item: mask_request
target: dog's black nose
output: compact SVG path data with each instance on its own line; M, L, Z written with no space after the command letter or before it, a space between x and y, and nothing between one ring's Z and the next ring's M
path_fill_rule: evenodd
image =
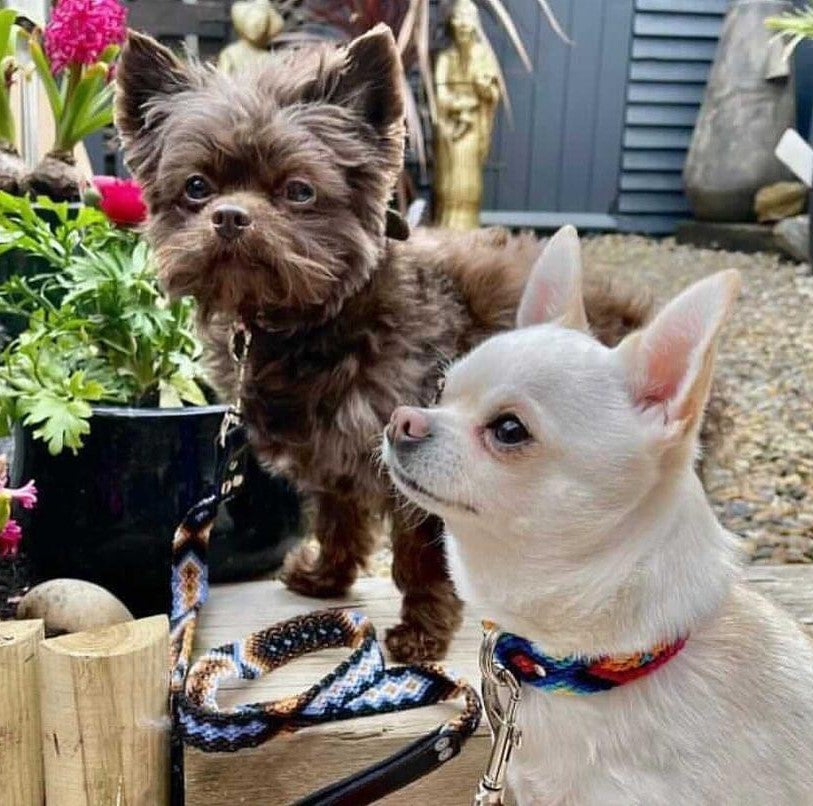
M236 205L226 204L217 206L212 214L212 223L218 235L227 240L233 240L251 225L251 219L247 211L243 208Z

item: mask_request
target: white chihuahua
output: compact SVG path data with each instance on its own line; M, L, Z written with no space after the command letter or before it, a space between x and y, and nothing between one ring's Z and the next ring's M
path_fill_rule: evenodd
M398 408L384 438L384 457L396 486L422 508L445 518L448 562L460 596L513 635L506 663L523 681L519 721L524 741L512 760L507 779L520 804L671 804L813 804L813 644L792 619L739 582L734 539L716 520L693 469L698 433L711 382L717 338L740 287L738 272L727 271L698 282L666 306L650 325L610 350L589 335L582 299L580 247L574 228L557 232L535 267L518 311L518 329L490 339L451 368L437 409Z

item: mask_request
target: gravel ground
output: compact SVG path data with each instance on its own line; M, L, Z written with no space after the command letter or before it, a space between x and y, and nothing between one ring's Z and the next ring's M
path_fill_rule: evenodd
M726 268L738 268L743 274L743 293L724 332L716 369L717 392L725 424L725 434L707 454L705 479L708 493L723 524L744 539L744 546L755 563L813 562L813 420L810 413L813 396L813 318L811 312L813 281L809 266L789 263L769 254L750 255L700 249L677 244L672 240L656 241L640 237L611 235L588 240L585 247L586 261L592 269L612 271L628 280L650 287L659 305L699 278Z

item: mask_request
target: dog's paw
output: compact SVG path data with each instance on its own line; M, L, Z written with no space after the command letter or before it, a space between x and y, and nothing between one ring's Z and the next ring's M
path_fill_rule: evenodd
M442 635L432 634L419 625L411 623L402 622L387 630L385 640L386 645L393 659L401 663L411 663L425 661L440 660L445 656L449 646L451 635Z
M329 598L345 595L354 580L346 574L337 573L335 569L322 562L319 547L311 543L304 543L289 553L286 557L281 575L281 578L288 588L303 595L316 598Z

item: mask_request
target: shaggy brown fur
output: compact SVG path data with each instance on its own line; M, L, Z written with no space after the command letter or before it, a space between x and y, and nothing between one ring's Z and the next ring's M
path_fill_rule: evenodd
M193 294L199 302L201 329L212 355L213 379L226 399L241 393L255 448L264 465L287 474L315 501L319 553L303 549L288 559L287 585L308 595L327 596L345 593L372 549L375 520L387 515L392 524L395 581L404 595L401 623L386 636L390 650L400 660L441 657L459 620L460 605L447 578L438 522L408 509L396 498L373 458L383 428L397 404L427 405L446 364L495 331L511 326L528 270L539 251L538 241L493 229L461 234L419 229L406 243L385 238L386 208L403 159L403 106L399 57L390 30L378 28L342 49L324 48L298 52L238 81L199 67L186 67L151 39L131 34L118 67L118 123L131 169L143 185L151 214L148 231L156 250L162 282L172 294ZM590 289L586 308L597 334L612 344L648 316L649 302L596 282ZM238 317L251 325L254 334L246 383L238 391L226 347L228 326ZM216 232L217 215L224 205L241 208L241 226L227 238Z

